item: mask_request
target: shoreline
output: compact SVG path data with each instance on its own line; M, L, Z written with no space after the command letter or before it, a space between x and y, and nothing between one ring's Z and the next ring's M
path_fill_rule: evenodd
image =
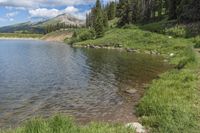
M19 38L15 37L17 38L13 37L0 37L0 40L43 40L39 38Z

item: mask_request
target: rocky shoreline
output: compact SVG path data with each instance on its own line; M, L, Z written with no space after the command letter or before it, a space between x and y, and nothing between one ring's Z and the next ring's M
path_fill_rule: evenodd
M82 46L80 45L73 45L72 43L72 47L80 47L85 48L100 49L109 49L113 50L111 49L122 51L130 52L139 53L143 53L153 55L162 55L161 53L155 50L147 50L141 51L143 50L132 48L125 48L121 45L116 45L112 46L108 45L90 45L90 44Z

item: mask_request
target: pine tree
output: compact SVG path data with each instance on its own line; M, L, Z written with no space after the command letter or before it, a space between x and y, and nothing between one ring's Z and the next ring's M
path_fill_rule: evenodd
M115 2L111 2L108 6L108 12L107 10L108 14L108 19L111 20L115 18L116 14L116 3Z
M130 2L129 0L123 0L122 4L121 2L122 5L120 5L121 7L120 11L119 9L120 13L120 18L118 22L118 26L120 27L125 25L126 24L130 24L132 21L132 13L131 9Z
M96 35L97 38L102 37L104 34L104 23L103 12L101 8L101 5L100 0L98 0L96 1L95 12L95 17L94 24L94 28Z
M138 8L138 2L139 1L135 0L131 3L131 9L132 15L131 13L132 17L132 23L136 23L138 20L139 13Z
M119 2L117 6L116 12L116 16L119 17L121 17L123 14L126 7L126 4L127 0L119 0Z
M182 14L180 15L180 19L183 21L190 22L190 21L194 22L196 21L200 21L200 1L198 0L191 0L191 2L187 2L184 7L183 10Z
M107 12L105 10L103 13L103 19L104 29L107 29L109 27L108 20Z
M176 19L177 17L177 11L176 13L177 9L177 5L176 0L169 0L168 5L169 3L169 19Z

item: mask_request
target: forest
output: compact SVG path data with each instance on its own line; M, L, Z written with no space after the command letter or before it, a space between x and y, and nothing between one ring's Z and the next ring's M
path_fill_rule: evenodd
M117 2L111 2L108 4L104 6L101 4L99 0L97 0L96 5L96 6L92 8L90 13L86 15L86 27L90 28L95 30L96 36L97 37L101 37L104 33L108 27L108 21L115 19L116 17L119 18L117 25L119 27L123 27L124 25L131 24L145 24L159 21L166 18L169 20L177 20L177 23L188 23L200 21L200 1L196 0L120 0Z

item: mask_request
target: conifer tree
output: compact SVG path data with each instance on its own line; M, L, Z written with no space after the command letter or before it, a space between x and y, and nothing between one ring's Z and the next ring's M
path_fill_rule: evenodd
M108 12L107 10L108 14L107 12L108 16L108 20L111 20L115 18L116 14L116 3L115 2L111 2L108 6Z
M104 23L103 12L102 12L100 0L98 0L96 1L95 12L95 17L94 24L94 28L96 35L97 38L102 37L104 34Z
M109 27L108 20L107 12L105 10L103 13L103 19L104 29L107 29Z

